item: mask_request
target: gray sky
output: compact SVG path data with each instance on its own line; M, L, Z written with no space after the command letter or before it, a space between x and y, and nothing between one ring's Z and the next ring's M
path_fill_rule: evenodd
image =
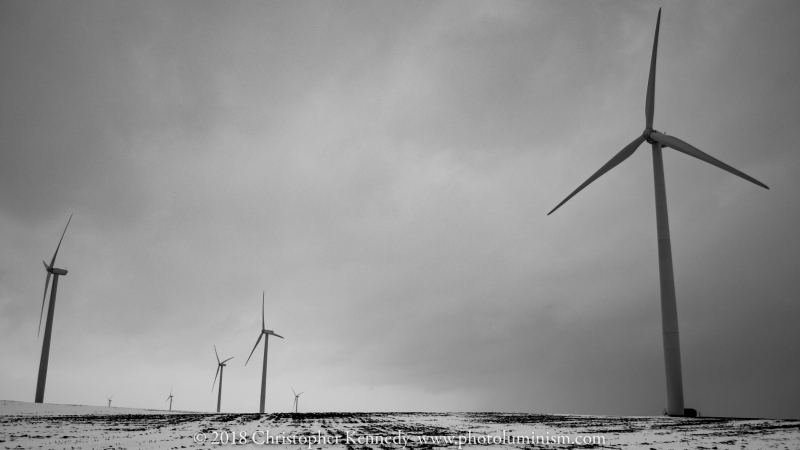
M177 409L213 411L214 343L226 359L223 411L255 412L258 408L261 354L243 366L260 330L261 293L266 290L267 325L287 339L270 339L267 411L289 411L293 388L302 392L300 411L507 411L592 414L659 414L666 404L661 335L652 161L646 146L549 217L545 214L644 129L645 90L657 10L662 7L654 128L675 135L770 186L769 191L673 150L664 152L683 358L686 405L709 415L800 417L800 285L796 282L800 259L800 158L797 147L800 4L789 1L729 2L6 2L0 3L0 359L0 399L33 401L41 344L36 335L45 273L39 261L51 258L68 216L75 213L56 262L70 274L60 279L46 402L102 405L112 393L115 406L161 408L173 382Z

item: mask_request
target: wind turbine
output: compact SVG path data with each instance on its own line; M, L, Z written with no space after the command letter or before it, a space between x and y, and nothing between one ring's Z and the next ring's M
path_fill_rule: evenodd
M172 402L173 398L172 391L172 385L171 387L170 394L166 401L169 401L169 410L171 411ZM213 390L213 387L212 388Z
M221 396L223 373L223 369L226 365L225 363L231 359L233 359L233 357L227 359L221 362L220 362L216 348L214 344L215 354L218 362L218 366L217 371L215 375L214 383L212 383L212 391L213 393L213 388L216 382L217 375L219 375L220 383L218 391L218 395L217 412L220 412L221 400Z
M41 324L44 306L51 275L53 276L53 283L47 317L40 361L35 399L35 403L43 403L47 374L52 328L58 281L59 275L67 275L67 270L54 267L57 254L66 231L72 217L71 214L49 266L43 261L47 273L42 305L40 315L39 331L37 331L37 337L41 330Z
M304 391L299 394L295 393L295 392L292 387L292 391L295 397L294 401L294 405L295 413L297 413L299 400L298 400L300 395L303 395L301 394L305 392Z
M683 416L691 412L684 409L678 321L674 282L663 164L661 148L668 147L694 157L731 173L764 188L769 189L766 185L675 137L664 134L653 129L653 124L657 50L661 11L659 10L651 59L645 109L646 126L643 133L632 141L553 209L548 215L551 214L571 198L595 180L628 158L645 141L652 145L659 265L663 343L667 388L667 413L672 416Z
M266 336L265 340L261 387L260 404L260 413L264 413L267 367L268 343L269 335L273 335L282 339L284 338L270 330L265 329L264 308L264 292L262 292L262 330L256 343L246 363L246 366L255 349L258 345L262 337Z
M108 403L108 407L111 407L111 403L113 398L113 394L111 397L107 397Z

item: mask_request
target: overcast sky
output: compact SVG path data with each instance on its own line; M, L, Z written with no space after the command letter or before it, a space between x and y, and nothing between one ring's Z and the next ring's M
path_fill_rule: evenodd
M645 92L657 12L662 7L654 128L679 137L770 186L770 191L671 149L664 152L687 405L706 415L800 417L800 222L799 81L800 3L790 1L610 2L1 2L0 13L0 398L33 402L42 341L36 337L46 270L68 217L74 214L55 264L70 273L60 278L45 402L102 405L112 393L117 406L163 409L172 384L176 410L216 410L214 345L229 362L224 375L223 412L258 411L262 350L244 365L261 329L261 296L266 291L266 325L286 338L270 338L266 410L288 411L300 390L300 411L492 411L593 414L660 414L666 404L651 150L646 146L552 214L551 209L644 129Z

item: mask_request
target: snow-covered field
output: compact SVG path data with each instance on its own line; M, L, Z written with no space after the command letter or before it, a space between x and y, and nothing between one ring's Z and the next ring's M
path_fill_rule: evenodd
M210 448L233 445L233 435L237 446L256 447L266 444L274 448L349 448L481 448L629 448L662 449L800 449L800 420L755 420L699 418L635 417L540 415L509 413L378 413L217 414L69 405L43 404L0 400L0 449L117 449L150 448L159 449Z

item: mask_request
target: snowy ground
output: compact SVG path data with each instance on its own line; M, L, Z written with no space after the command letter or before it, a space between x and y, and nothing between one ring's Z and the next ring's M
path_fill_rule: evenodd
M800 449L800 420L684 419L661 417L631 417L540 415L501 413L347 413L255 414L216 414L32 403L0 400L0 449L125 449L148 448L158 449L211 448L234 445L231 440L235 433L237 447L257 448L263 442L275 449L323 448L364 449L415 448L533 448L553 449L562 448L727 449Z

